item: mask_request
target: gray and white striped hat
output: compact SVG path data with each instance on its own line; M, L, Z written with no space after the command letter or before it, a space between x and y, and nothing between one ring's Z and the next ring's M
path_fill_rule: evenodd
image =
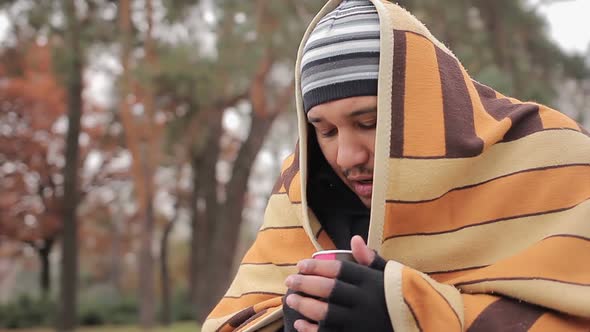
M301 65L301 84L305 113L317 105L339 99L358 96L377 95L377 86L379 67L380 37L379 17L375 7L369 0L344 0L338 7L321 19L310 35L304 47Z

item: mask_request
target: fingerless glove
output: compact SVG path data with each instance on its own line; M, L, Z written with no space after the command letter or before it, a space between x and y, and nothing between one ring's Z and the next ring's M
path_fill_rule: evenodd
M348 331L360 331L389 332L393 331L385 300L384 285L384 271L386 263L380 256L376 256L372 264L368 267L359 264L348 262L342 262L342 267L336 281L335 286L327 300L328 304L328 312L325 320L319 322L319 331L323 332Z

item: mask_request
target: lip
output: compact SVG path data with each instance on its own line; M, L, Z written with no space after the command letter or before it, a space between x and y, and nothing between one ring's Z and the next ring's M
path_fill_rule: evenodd
M369 198L372 196L373 183L364 183L359 181L363 181L372 180L372 178L367 178L363 180L351 180L351 184L354 190L359 196Z
M346 178L350 181L362 181L373 180L373 177L371 176L357 176L355 177L353 176Z

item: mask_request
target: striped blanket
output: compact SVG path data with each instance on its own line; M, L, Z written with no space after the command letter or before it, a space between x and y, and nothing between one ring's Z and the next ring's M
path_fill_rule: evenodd
M371 0L379 11L381 30L381 53L378 98L378 119L369 245L389 261L385 273L385 291L389 313L395 331L590 331L590 136L575 121L544 105L509 98L472 79L453 54L407 11L387 1ZM295 153L285 161L281 175L270 198L263 223L255 242L243 259L234 282L204 324L203 331L275 331L282 326L282 296L286 291L283 279L296 271L295 264L319 249L330 249L335 247L307 205L306 193L307 161L307 123L302 105L300 81L298 76L297 99L300 141ZM319 20L339 4L341 0L330 0L312 23L302 43Z

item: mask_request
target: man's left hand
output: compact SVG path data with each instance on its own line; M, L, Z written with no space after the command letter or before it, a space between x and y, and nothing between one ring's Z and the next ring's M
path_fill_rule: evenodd
M354 311L358 305L366 306L364 302L376 303L378 311L384 311L386 331L392 330L384 303L382 270L375 270L368 268L377 258L384 261L368 248L361 237L356 236L350 241L353 255L358 264L346 262L343 270L343 262L308 259L300 261L297 266L301 274L291 275L284 281L291 290L309 295L312 297L303 296L296 294L290 294L286 299L287 305L311 320L323 323L319 325L301 319L296 321L294 326L299 332L318 331L323 324L322 330L329 331L331 324L345 324L350 325L348 321L361 318L366 318ZM327 298L327 302L320 300ZM357 328L352 324L351 328ZM375 295L378 299L373 298Z

